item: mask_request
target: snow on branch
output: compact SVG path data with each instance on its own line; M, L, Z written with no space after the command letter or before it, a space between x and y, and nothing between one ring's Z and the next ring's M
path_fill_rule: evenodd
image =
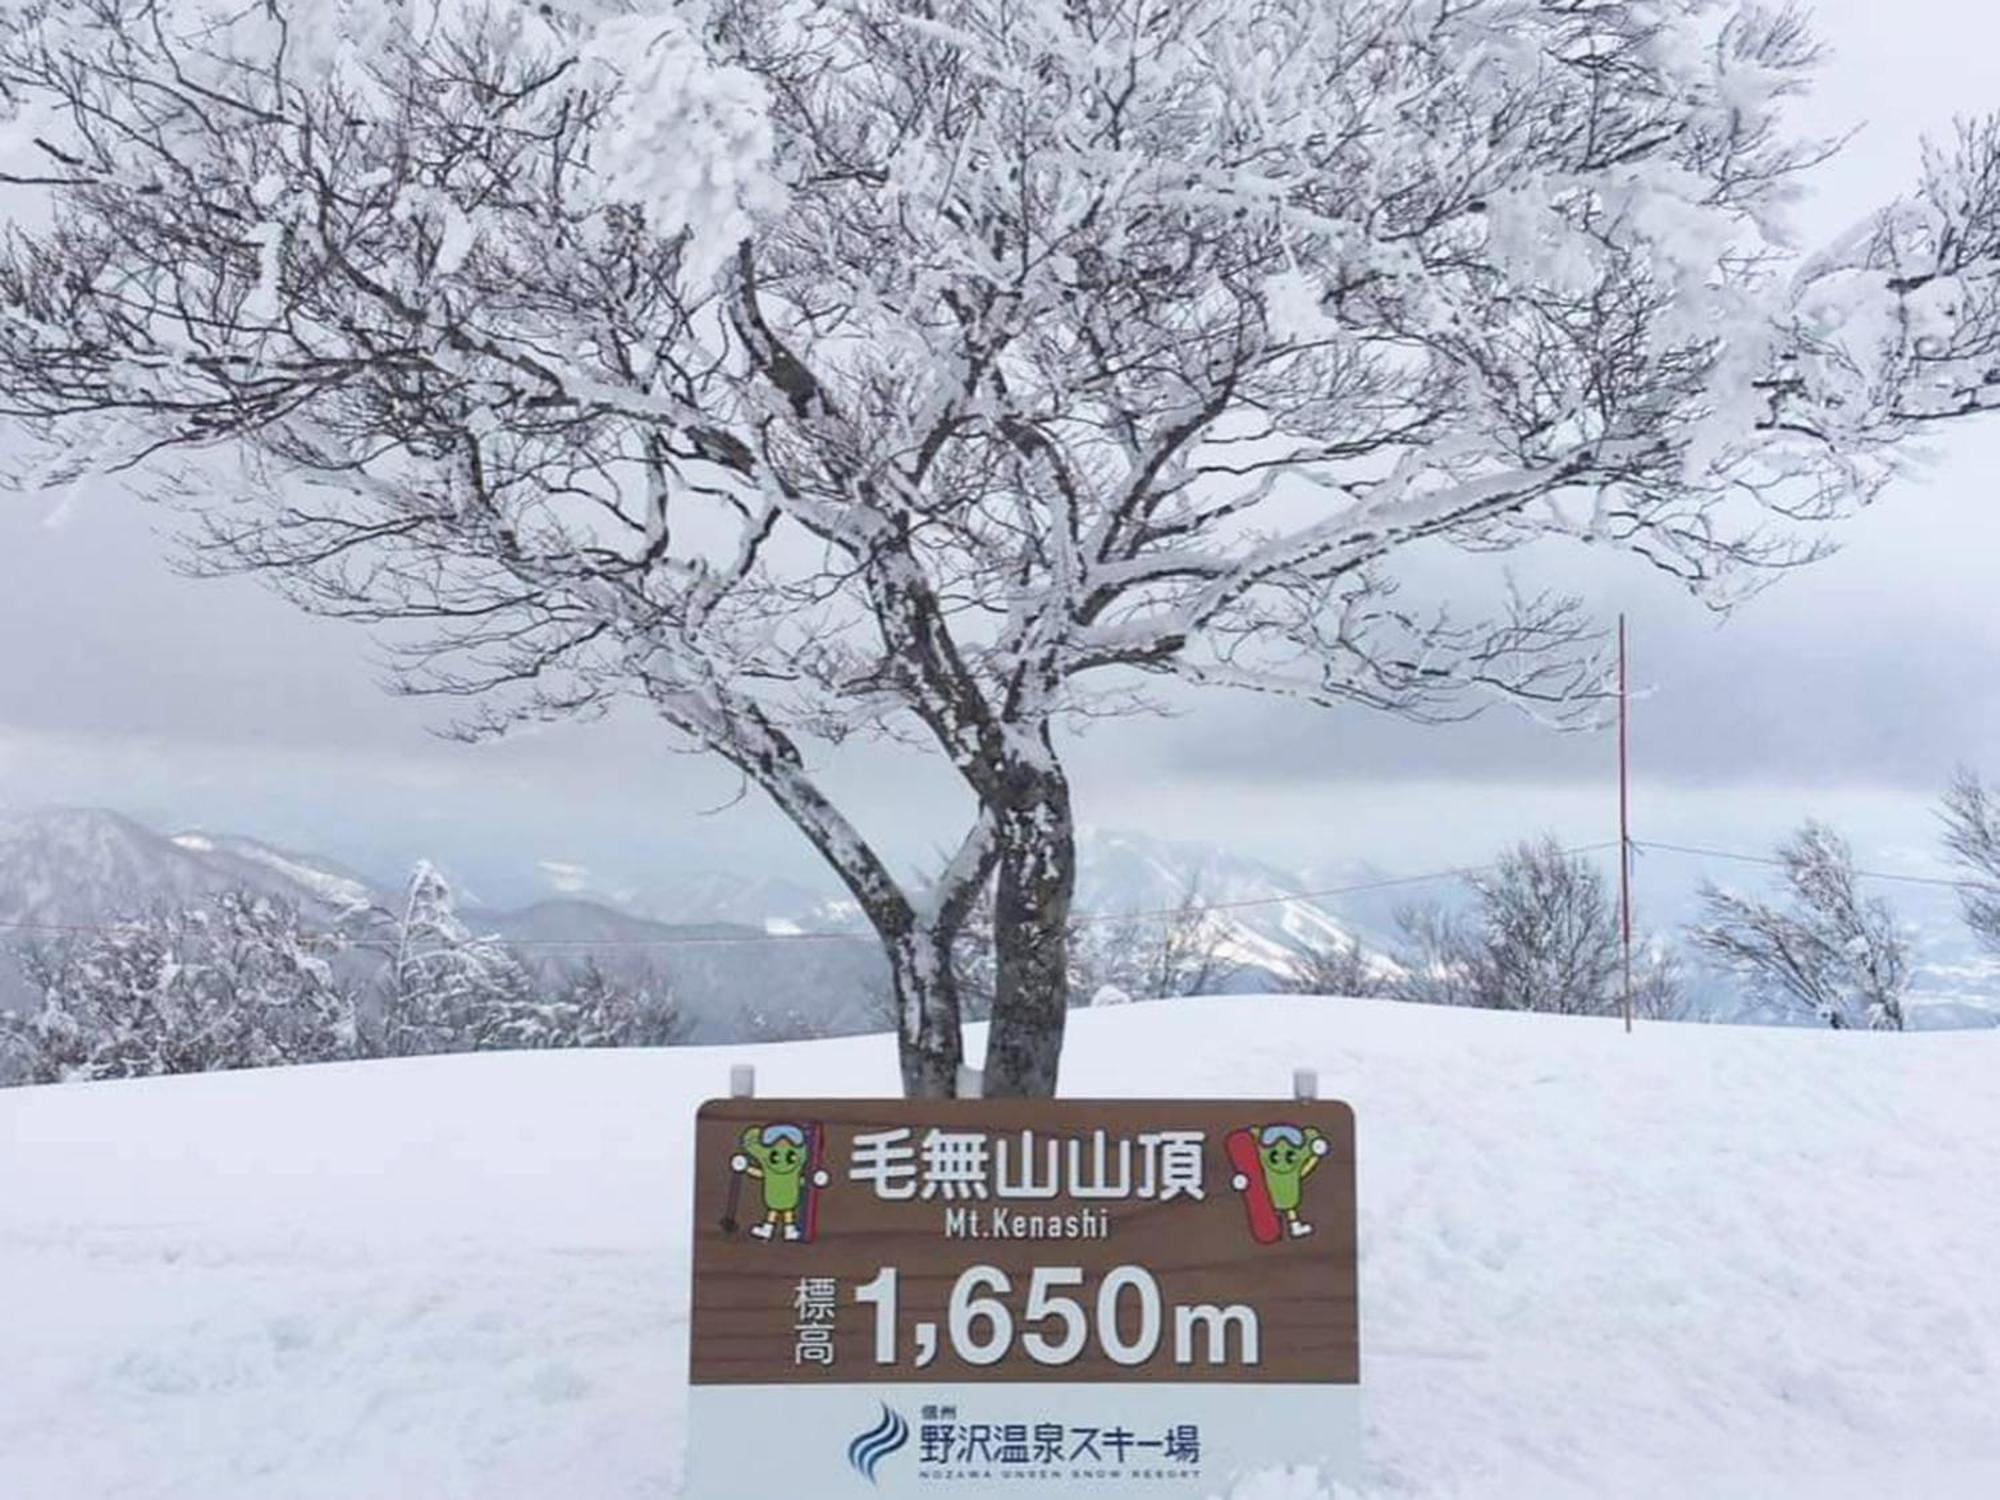
M1817 49L1796 12L1712 1L1590 6L1534 0L951 0L916 16L894 0L707 0L707 4L81 0L9 9L0 23L0 89L13 116L0 168L37 202L0 249L0 410L36 442L17 479L114 421L132 480L194 512L193 565L263 574L304 606L388 630L409 688L461 702L478 731L640 702L774 796L887 931L909 931L917 908L812 776L813 749L866 733L928 744L992 807L1060 719L1129 711L1135 682L1159 675L1444 718L1502 697L1559 717L1596 690L1593 631L1570 600L1518 599L1488 617L1397 594L1398 562L1419 546L1498 552L1556 540L1624 551L1719 605L1825 550L1825 525L1873 498L1910 433L1991 407L2000 384L2000 129L1970 124L1907 198L1819 257L1790 250L1783 207L1830 148L1790 132L1784 104L1810 80Z
M2000 953L2000 795L1970 768L1959 768L1947 790L1940 810L1946 849L1966 876L1959 893L1964 922L1987 948Z
M1905 1029L1905 998L1910 978L1908 939L1888 903L1861 895L1851 850L1844 840L1821 823L1807 822L1776 851L1787 902L1783 907L1710 884L1702 888L1703 920L1688 933L1695 946L1725 970L1744 980L1755 994L1779 1008L1814 1016L1833 1028Z

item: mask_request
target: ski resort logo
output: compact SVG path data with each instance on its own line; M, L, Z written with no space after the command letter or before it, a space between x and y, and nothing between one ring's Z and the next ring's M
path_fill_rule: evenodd
M882 1462L905 1447L910 1439L909 1425L903 1417L884 1403L882 1407L881 1421L856 1437L847 1449L848 1461L855 1471L872 1485L876 1483L876 1472Z
M731 1173L727 1202L720 1228L733 1237L738 1231L743 1184L747 1179L758 1187L763 1209L761 1221L749 1228L749 1237L766 1242L813 1243L818 1236L820 1196L830 1179L825 1167L825 1128L818 1123L778 1122L748 1126L742 1131L729 1162Z
M1314 1226L1303 1217L1303 1186L1331 1149L1321 1130L1289 1123L1275 1123L1232 1130L1225 1140L1225 1150L1232 1169L1231 1187L1243 1198L1251 1237L1260 1245L1273 1245L1287 1238L1300 1238L1314 1234Z

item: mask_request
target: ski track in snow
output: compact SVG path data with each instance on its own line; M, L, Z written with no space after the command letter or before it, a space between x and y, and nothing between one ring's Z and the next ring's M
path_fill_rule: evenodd
M2000 1035L1975 1033L1893 1036L1648 1025L1628 1040L1614 1023L1288 998L1151 1004L1074 1015L1067 1095L1274 1095L1303 1063L1359 1112L1364 1386L1371 1497L1977 1498L2000 1493L2000 1100L1993 1089ZM891 1092L894 1058L886 1037L773 1047L443 1058L0 1092L0 1491L11 1500L465 1500L544 1496L672 1500L682 1468L689 1163L693 1106L751 1060L767 1095ZM1301 1500L1322 1491L1294 1475L1245 1484L1239 1500Z

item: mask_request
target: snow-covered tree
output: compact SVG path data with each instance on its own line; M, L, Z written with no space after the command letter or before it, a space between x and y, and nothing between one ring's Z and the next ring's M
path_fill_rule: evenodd
M1584 857L1565 854L1552 837L1519 846L1505 853L1492 871L1470 877L1483 928L1487 999L1514 1007L1572 1014L1603 1014L1619 1005L1620 941L1617 912L1601 873Z
M685 1028L670 986L650 968L614 974L592 956L579 964L535 972L500 937L476 931L461 918L450 882L435 866L423 861L413 871L398 911L376 913L371 945L383 954L376 1047L389 1056L477 1050L671 1045Z
M504 1004L479 1029L478 1046L514 1048L664 1046L680 1042L686 1029L670 989L650 972L637 976L614 975L593 957L561 973L543 976L533 997Z
M1567 704L1594 685L1588 624L1568 599L1529 596L1465 618L1397 591L1399 562L1426 545L1501 551L1550 537L1629 551L1717 602L1820 550L1816 526L1869 500L1906 430L1994 404L2000 138L1983 125L1931 161L1920 190L1818 257L1791 251L1783 208L1826 149L1788 134L1782 104L1809 80L1815 47L1795 12L1715 0L946 0L918 9L894 0L554 0L70 0L9 6L0 22L0 83L42 200L0 256L0 406L46 442L28 472L49 481L94 463L197 506L203 564L266 574L304 607L394 629L412 687L466 700L474 732L636 700L765 792L843 879L889 955L909 1091L949 1092L961 1057L953 943L981 888L994 881L993 1093L1048 1092L1057 1081L1076 860L1063 727L1145 705L1136 688L1167 679L1447 717L1496 695ZM944 757L966 787L966 824L939 878L903 882L813 772L815 749L860 734L893 735Z
M1199 879L1189 879L1173 909L1157 912L1124 914L1116 912L1074 920L1068 942L1072 980L1078 993L1096 1005L1104 988L1147 998L1170 998L1210 994L1230 967L1226 957L1226 936L1202 900Z
M1393 993L1418 1002L1601 1016L1621 1010L1625 998L1620 919L1601 872L1586 858L1564 852L1553 838L1546 837L1508 849L1491 868L1466 879L1473 899L1469 912L1431 906L1407 909L1398 920L1405 946L1397 956ZM1635 1013L1660 1019L1679 1013L1679 981L1672 955L1650 940L1634 942L1633 1001Z
M1904 1029L1904 999L1909 980L1909 949L1903 930L1886 900L1862 897L1851 852L1846 842L1825 825L1809 821L1776 851L1789 904L1781 907L1707 883L1702 890L1704 920L1689 931L1693 943L1770 1004L1815 1016L1834 1028Z
M1946 847L1968 876L1960 891L1961 909L1967 926L1984 945L2000 953L2000 798L1970 769L1960 769L1946 793L1941 811Z
M1106 990L1132 997L1167 998L1209 994L1232 967L1226 957L1225 932L1204 905L1198 878L1188 880L1175 907L1163 911L1073 914L1067 940L1070 993L1078 1004L1099 1005ZM989 887L973 905L960 932L953 959L958 995L967 1020L985 1020L991 1015L997 979L994 946L994 904Z
M357 1048L355 997L333 972L336 938L308 927L290 904L250 892L224 892L201 906L166 909L27 950L22 966L40 998L39 1009L20 1017L0 1013L0 1036L17 1054L29 1082L44 1082L138 1077L320 1061L354 1056Z
M447 878L432 864L420 861L410 876L400 908L390 915L387 930L374 936L386 957L380 982L376 1050L387 1056L408 1056L496 1047L547 1045L551 1018L526 967L498 937L473 932L457 914L455 897Z
M1398 998L1421 1004L1470 1006L1480 1004L1483 954L1475 925L1465 914L1437 902L1405 907L1396 914L1399 947L1395 959L1397 972L1390 990Z
M749 1009L742 1036L749 1042L762 1044L812 1040L829 1035L825 1023L796 1006L777 1007L754 1003Z
M1375 997L1390 992L1395 966L1371 953L1359 939L1326 939L1307 946L1294 958L1288 988L1298 994L1343 997Z
M613 976L591 959L572 978L567 993L584 1018L583 1035L599 1038L584 1045L661 1047L684 1042L690 1026L669 979L649 965Z
M302 1063L366 1055L411 1055L484 1049L662 1046L680 1041L686 1028L670 985L648 967L613 974L595 960L535 975L499 939L475 933L457 916L451 886L433 866L416 868L400 909L349 912L341 932L315 929L287 902L251 893L228 892L190 907L160 907L142 916L14 954L41 1001L38 1010L19 1017L0 1010L0 1081L56 1082ZM377 958L374 1015L363 1020L350 974L371 951Z

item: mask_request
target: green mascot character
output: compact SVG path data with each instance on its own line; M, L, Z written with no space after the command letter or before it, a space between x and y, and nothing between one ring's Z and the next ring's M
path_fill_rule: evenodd
M765 1209L765 1222L750 1229L751 1236L768 1241L779 1238L795 1242L803 1237L798 1215L807 1189L827 1186L828 1174L822 1170L808 1172L808 1149L805 1128L789 1122L746 1127L740 1138L740 1149L731 1161L732 1169L760 1183Z
M1258 1156L1272 1207L1281 1215L1290 1236L1299 1237L1314 1233L1313 1227L1300 1216L1304 1183L1329 1152L1329 1144L1318 1128L1276 1123L1258 1131Z

